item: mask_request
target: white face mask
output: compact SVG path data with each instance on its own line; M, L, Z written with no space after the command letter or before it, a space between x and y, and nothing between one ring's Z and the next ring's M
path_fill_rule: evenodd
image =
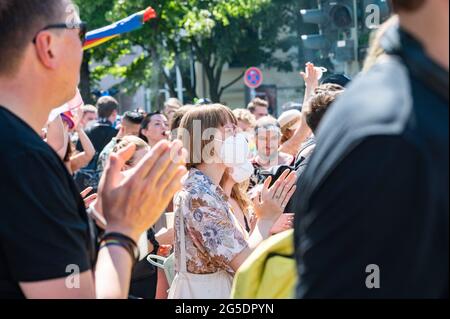
M233 167L233 171L231 175L231 178L238 184L242 183L250 178L254 172L254 168L252 164L248 161L247 162L247 163L237 166Z
M226 139L221 146L220 157L223 163L228 167L234 167L248 163L249 148L249 144L246 138L243 134L237 134L236 136L232 136Z
M228 137L223 143L221 150L221 159L226 166L233 169L231 176L233 180L237 183L241 183L245 181L250 178L254 171L253 167L248 159L249 153L249 145L245 135L241 134L237 134L236 136Z

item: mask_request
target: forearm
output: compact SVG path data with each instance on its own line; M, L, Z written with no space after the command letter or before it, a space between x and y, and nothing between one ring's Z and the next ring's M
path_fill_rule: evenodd
M119 246L110 246L100 249L96 268L95 272L96 276L96 294L98 299L126 299L128 296L130 285L133 262L132 257L128 251L124 248ZM135 229L129 229L119 226L109 225L106 230L106 233L118 233L131 238L134 242L138 242L140 235Z
M72 172L75 172L82 168L87 166L90 162L92 160L93 156L88 156L85 152L81 152L81 153L71 157L70 162L71 160L71 168Z
M252 252L261 242L270 237L270 231L275 221L271 220L257 220L256 224L248 241L249 248L250 248Z
M305 87L305 92L303 101L303 105L304 105L308 102L311 97L313 93L315 88L308 86Z
M49 146L51 146L54 151L58 154L60 158L64 158L66 151L68 143L68 135L64 131L64 126L60 116L59 116L53 121L48 124L47 135L47 139L46 141Z
M303 105L306 105L309 100L314 93L316 89L317 89L319 85L318 81L315 83L309 83L305 85L305 92L304 96Z
M86 157L90 157L90 161L94 156L96 151L91 141L84 131L82 129L78 129L77 132L78 132L79 140L85 153Z
M126 299L128 296L130 284L132 267L132 257L124 248L117 246L109 246L100 250L96 267L95 274L96 295L98 299Z

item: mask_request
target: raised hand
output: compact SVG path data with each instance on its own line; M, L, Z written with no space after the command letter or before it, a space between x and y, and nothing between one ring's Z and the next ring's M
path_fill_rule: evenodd
M272 177L269 177L265 182L259 196L256 197L254 201L256 216L257 214L258 219L263 219L272 220L274 223L280 217L287 205L290 199L295 192L297 178L296 173L286 170L283 173L271 187Z
M318 70L316 69L314 64L309 62L306 65L306 67L305 72L300 72L300 74L303 78L305 82L306 87L314 89L318 87L319 85L319 79L320 75Z

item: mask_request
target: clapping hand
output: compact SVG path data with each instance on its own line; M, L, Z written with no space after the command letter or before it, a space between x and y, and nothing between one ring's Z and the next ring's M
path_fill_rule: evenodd
M295 192L297 177L296 173L289 170L285 170L273 185L270 187L272 181L272 177L270 177L266 180L260 193L254 200L255 210L258 219L262 219L271 220L275 223L281 215L286 207L290 199Z

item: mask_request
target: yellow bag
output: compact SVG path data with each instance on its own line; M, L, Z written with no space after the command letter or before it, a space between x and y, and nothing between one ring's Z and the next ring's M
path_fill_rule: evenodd
M235 276L233 285L231 298L236 299L289 299L294 298L297 279L297 269L294 254L294 230L289 230L271 237L259 245L257 248L243 264L239 269Z

